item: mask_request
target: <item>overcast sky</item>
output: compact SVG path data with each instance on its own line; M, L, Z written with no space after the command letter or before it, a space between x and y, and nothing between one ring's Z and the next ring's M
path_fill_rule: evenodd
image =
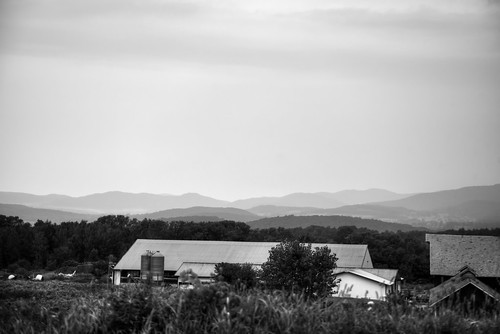
M500 183L500 0L384 0L240 0L0 0L0 190L42 194L57 193L77 196L112 190L177 194L192 192L227 200L259 196L279 196L294 192L338 191L345 189L382 188L402 193L421 192Z

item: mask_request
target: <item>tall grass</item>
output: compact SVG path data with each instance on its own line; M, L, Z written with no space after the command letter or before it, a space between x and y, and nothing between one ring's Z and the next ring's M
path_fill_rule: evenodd
M430 309L420 309L399 300L369 305L365 301L335 298L307 299L300 295L256 290L236 291L224 284L210 285L191 290L182 290L134 285L124 286L107 290L105 285L74 284L54 281L50 282L0 282L0 333L428 333L498 333L500 329L499 308L490 313L466 318L457 310L445 309L438 313Z

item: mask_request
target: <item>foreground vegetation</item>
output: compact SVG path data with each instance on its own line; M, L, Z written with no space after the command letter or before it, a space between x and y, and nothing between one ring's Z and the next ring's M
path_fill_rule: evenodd
M188 290L180 290L168 287L161 288L134 284L110 289L104 284L75 283L55 280L43 282L19 281L0 281L0 333L497 333L500 328L500 309L491 314L480 314L465 316L458 311L443 310L439 313L429 309L421 309L401 301L379 302L369 306L366 301L335 298L307 299L300 295L278 292L270 293L260 290L236 291L226 284L221 283Z

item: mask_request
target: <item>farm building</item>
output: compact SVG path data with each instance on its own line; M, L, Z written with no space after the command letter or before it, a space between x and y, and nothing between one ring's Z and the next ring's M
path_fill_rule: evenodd
M214 270L215 264L223 262L230 263L249 263L259 268L268 259L270 248L277 246L276 242L249 242L215 241L167 240L138 239L120 260L113 269L113 284L118 285L131 279L138 279L141 275L141 261L149 251L152 266L158 266L156 279L169 283L179 283L179 277L182 272L190 269L197 274L201 282L210 282ZM373 265L367 245L354 245L326 244L338 258L337 267L349 268L372 269ZM312 244L312 248L325 246L325 244Z
M473 300L475 304L487 301L500 301L499 286L500 270L500 237L487 236L454 235L426 234L426 240L430 245L430 273L439 284L430 291L429 305L436 306L443 302L463 301L464 299Z
M471 302L470 306L475 308L493 304L500 301L500 294L492 288L481 281L477 278L477 274L469 266L464 266L455 276L430 290L430 294L429 305L432 307L442 303L446 305L454 304L456 302Z
M340 280L335 296L347 298L362 298L376 300L386 300L388 294L399 293L401 288L400 283L400 278L398 275L398 270L394 269L355 268L338 268L333 272L336 274L336 278Z

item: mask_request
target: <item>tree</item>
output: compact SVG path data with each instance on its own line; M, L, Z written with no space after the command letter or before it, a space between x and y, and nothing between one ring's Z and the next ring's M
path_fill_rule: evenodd
M253 268L251 264L247 263L243 264L233 263L227 263L223 262L215 265L215 279L218 281L223 281L232 285L238 288L252 288L256 286L257 282L257 271Z
M270 250L267 262L262 265L262 273L261 277L269 289L282 289L291 292L302 292L307 297L328 295L332 293L332 289L336 286L336 280L333 271L336 267L337 258L335 256L327 246L321 247L317 247L313 250L310 244L301 243L300 241L295 240L282 242Z

